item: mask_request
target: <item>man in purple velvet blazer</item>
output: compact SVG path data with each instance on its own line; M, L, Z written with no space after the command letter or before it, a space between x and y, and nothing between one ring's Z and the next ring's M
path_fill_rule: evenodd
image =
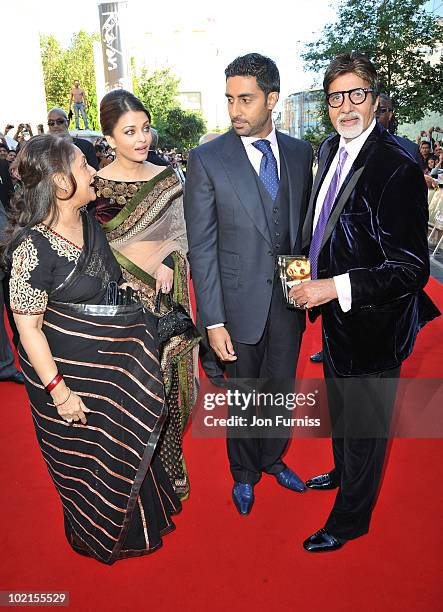
M293 288L291 294L297 302L308 309L311 320L322 314L324 368L333 438L334 469L306 481L311 489L338 489L334 505L324 527L304 542L305 550L312 552L325 552L338 549L347 541L367 533L381 477L397 384L402 362L411 352L419 329L440 313L422 290L429 278L429 258L427 240L428 209L424 179L419 167L393 137L376 122L375 115L379 101L379 83L375 68L364 55L354 53L341 55L333 59L324 76L324 89L330 117L337 134L327 139L322 146L318 169L303 230L302 243L311 260L312 279Z

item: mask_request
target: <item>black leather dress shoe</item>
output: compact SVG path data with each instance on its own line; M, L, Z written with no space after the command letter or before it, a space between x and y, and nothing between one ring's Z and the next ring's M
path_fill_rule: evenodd
M331 479L330 473L326 473L314 477L306 481L306 486L309 488L319 490L329 490L338 488L339 485Z
M21 372L17 371L9 377L5 378L0 378L0 382L13 382L19 384L24 384L25 382L24 376Z
M232 498L236 507L238 511L241 515L248 515L252 508L254 501L254 490L252 484L246 483L235 482L233 487L232 494Z
M310 360L315 363L322 363L323 361L323 351L319 351L310 356Z
M338 538L328 532L324 529L322 529L317 532L304 541L303 545L306 551L311 552L328 552L332 551L337 550L343 546L346 541Z

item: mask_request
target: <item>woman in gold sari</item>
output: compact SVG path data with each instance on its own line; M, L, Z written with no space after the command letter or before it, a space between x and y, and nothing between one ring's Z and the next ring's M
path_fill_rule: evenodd
M115 161L99 171L96 180L96 194L95 213L105 232L122 271L124 280L139 285L144 306L154 313L157 293L162 293L160 315L169 310L166 294L171 293L173 299L190 312L188 277L186 230L183 214L182 187L172 168L156 166L146 161L151 140L149 113L134 95L124 90L113 90L102 99L100 110L102 131L117 156ZM159 446L160 458L178 496L184 500L189 495L189 481L183 456L182 437L195 399L197 382L197 357L195 349L199 339L186 333L172 338L161 347L161 363L169 413L167 425L164 429Z

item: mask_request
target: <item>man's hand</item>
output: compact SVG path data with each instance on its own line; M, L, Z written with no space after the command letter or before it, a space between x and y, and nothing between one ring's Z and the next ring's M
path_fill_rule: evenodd
M309 280L296 285L290 290L289 295L298 304L307 308L312 308L328 302L338 297L334 281L331 277L330 279Z
M237 359L230 336L225 327L219 327L207 330L208 334L209 343L219 359L223 361L227 361L231 362Z

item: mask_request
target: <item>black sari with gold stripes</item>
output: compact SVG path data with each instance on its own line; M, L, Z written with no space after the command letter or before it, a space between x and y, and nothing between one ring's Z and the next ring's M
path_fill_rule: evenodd
M44 226L35 227L29 236L14 252L11 288L11 302L14 310L22 314L37 314L44 310L43 330L59 370L69 387L80 396L91 412L87 414L87 425L62 421L22 348L19 352L39 444L50 474L60 496L63 508L66 536L75 550L109 564L123 558L146 554L161 546L163 535L174 529L170 516L180 510L180 503L156 453L156 446L167 415L162 378L158 357L155 318L139 304L128 306L108 306L104 304L107 284L110 280L118 281L121 273L100 226L83 212L84 246L76 255L73 245Z

